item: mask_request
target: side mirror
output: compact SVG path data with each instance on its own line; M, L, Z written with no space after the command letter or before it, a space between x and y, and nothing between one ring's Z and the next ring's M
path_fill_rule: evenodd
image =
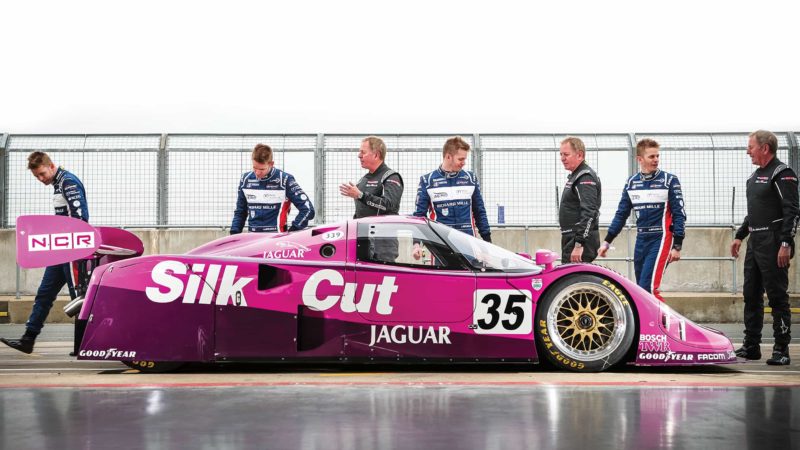
M537 250L534 262L538 265L544 266L545 270L549 270L553 268L553 263L558 259L558 255L554 252L545 249Z

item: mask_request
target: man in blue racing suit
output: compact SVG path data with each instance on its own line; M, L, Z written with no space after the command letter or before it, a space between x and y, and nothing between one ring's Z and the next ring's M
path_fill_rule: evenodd
M268 145L257 144L252 153L253 170L242 175L239 185L237 202L230 230L231 235L241 233L246 220L249 220L249 232L280 232L301 230L307 226L309 220L314 218L315 213L312 203L292 175L278 169L274 165L272 149ZM287 219L292 203L298 208L298 213L291 225L287 227Z
M659 289L664 271L669 263L679 261L685 232L686 216L680 182L676 176L658 169L659 157L659 144L651 139L642 139L637 145L637 158L640 168L640 172L631 177L625 185L616 213L598 253L600 257L605 257L612 241L621 231L632 209L636 216L637 236L634 254L634 267L637 284L663 301Z
M77 275L77 265L73 263L67 263L47 267L37 292L32 310L26 325L26 331L20 339L8 339L0 338L1 342L15 349L28 354L32 353L36 338L40 333L59 292L67 284L71 299L76 299L75 287ZM81 180L73 174L54 164L48 154L40 151L35 151L28 156L28 168L36 179L46 185L54 185L53 203L56 215L67 216L79 219L88 222L89 214L85 190Z
M473 172L463 170L470 147L461 137L457 136L447 140L443 148L443 161L438 169L421 177L418 188L414 216L425 217L426 213L430 219L474 236L480 236L486 241L491 242L491 233L478 179Z

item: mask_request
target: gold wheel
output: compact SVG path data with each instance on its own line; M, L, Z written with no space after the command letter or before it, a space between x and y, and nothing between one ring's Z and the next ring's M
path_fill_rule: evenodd
M567 345L579 351L593 351L601 348L613 337L614 319L609 306L594 290L584 289L570 293L557 312L556 326L558 334Z
M546 319L548 333L558 351L569 359L586 362L591 361L609 361L609 357L617 351L626 342L626 336L630 335L629 328L633 326L629 319L629 306L626 300L622 299L607 287L600 283L590 282L579 282L568 285L556 293L552 301L547 308Z

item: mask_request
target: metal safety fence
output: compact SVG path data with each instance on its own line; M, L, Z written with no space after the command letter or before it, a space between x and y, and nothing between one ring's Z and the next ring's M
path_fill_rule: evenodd
M5 135L0 136L0 225L5 228L14 227L16 217L26 214L52 214L51 191L40 185L26 168L26 156L33 150L47 151L56 163L75 173L85 183L92 224L131 227L229 227L235 206L238 183L242 174L250 170L250 152L257 142L273 147L276 166L294 175L317 208L316 224L350 218L354 209L353 200L339 195L338 184L357 181L365 172L358 161L358 149L365 134L152 134L124 135ZM649 136L661 144L661 168L680 177L690 226L731 226L745 216L744 183L754 168L746 154L748 132L736 133L651 133L575 134L587 143L587 163L596 170L602 181L601 225L611 223L625 180L636 171L635 142ZM466 168L478 174L490 222L494 225L556 226L559 196L567 175L559 159L559 146L564 134L460 134L473 148ZM454 134L382 134L388 148L386 163L401 174L406 186L399 212L411 215L420 176L439 167L443 142ZM797 132L780 132L778 157L798 170Z

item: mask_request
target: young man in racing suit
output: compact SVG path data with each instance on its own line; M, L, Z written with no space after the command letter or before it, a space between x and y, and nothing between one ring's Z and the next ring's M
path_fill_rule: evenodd
M600 257L605 257L612 241L621 231L631 211L635 210L637 233L634 256L634 267L637 284L663 301L659 291L662 276L669 263L679 261L685 233L685 224L686 216L680 182L676 176L658 169L659 157L659 144L651 139L642 139L637 145L637 158L640 168L640 172L631 177L624 187L617 211L599 251Z
M269 145L257 144L252 153L253 170L242 175L239 183L237 203L229 234L237 234L242 232L246 220L249 220L249 232L276 232L295 231L304 229L315 214L313 205L309 198L291 175L274 167L273 152ZM287 218L291 208L290 202L298 208L298 214L287 229Z
M20 339L8 339L0 338L0 342L24 353L30 354L58 294L66 283L71 299L76 298L76 293L74 288L77 276L77 266L73 263L65 263L46 268L35 298L33 308L26 325L26 331ZM35 151L28 156L28 168L36 179L46 185L53 185L54 190L53 203L56 215L67 216L79 219L88 222L89 214L84 186L78 177L60 167L56 167L49 156L45 152Z
M473 172L463 170L470 147L461 137L457 136L446 140L443 149L443 160L439 168L421 177L418 186L414 216L425 217L427 214L430 219L471 235L480 237L491 243L491 233L478 179Z
M745 335L743 346L735 351L737 356L756 361L761 358L760 342L764 319L763 295L765 291L772 311L774 343L772 357L766 361L770 365L790 365L789 351L791 320L791 312L788 293L788 270L795 246L794 239L800 213L798 197L798 179L794 171L775 157L778 146L777 136L768 131L760 130L750 134L747 152L753 164L759 166L747 180L746 194L747 200L747 214L731 245L731 256L738 257L742 241L749 236L744 266L744 283L743 287Z
M585 163L585 146L582 140L576 137L568 137L561 142L560 149L560 157L564 168L570 172L562 193L559 209L559 223L561 231L562 263L575 262L592 262L597 256L600 244L598 222L601 203L601 184L599 178L592 168Z

